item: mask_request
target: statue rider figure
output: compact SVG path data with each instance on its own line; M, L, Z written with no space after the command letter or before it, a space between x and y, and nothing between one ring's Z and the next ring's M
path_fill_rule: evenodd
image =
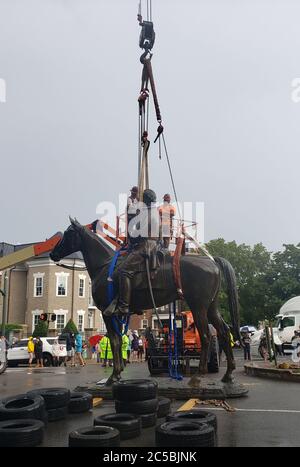
M128 224L129 251L119 269L119 296L117 306L112 310L110 305L105 312L105 315L115 314L128 315L131 298L132 285L132 281L136 273L142 271L141 264L144 264L146 255L150 260L156 258L157 249L159 238L159 215L156 205L156 195L154 191L150 189L145 189L143 195L143 202L138 203L137 215L132 218Z

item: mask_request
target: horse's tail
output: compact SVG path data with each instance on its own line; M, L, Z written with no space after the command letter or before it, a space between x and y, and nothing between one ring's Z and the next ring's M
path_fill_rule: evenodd
M219 257L214 257L215 261L221 270L224 276L226 284L229 305L229 309L231 317L233 329L233 332L235 340L239 340L241 344L240 325L239 303L238 296L237 285L235 273L233 268L229 261L223 258Z

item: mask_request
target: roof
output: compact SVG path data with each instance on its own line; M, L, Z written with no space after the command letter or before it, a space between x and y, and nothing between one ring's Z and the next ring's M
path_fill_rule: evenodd
M297 296L287 301L280 309L280 314L285 314L295 312L300 312L300 296Z
M29 246L37 244L41 242L34 242L25 244L21 244L15 245L4 242L0 242L0 257L2 257L20 250ZM82 256L81 252L75 252L65 257L65 259L76 259L83 260L83 256ZM49 258L50 254L50 252L46 253L44 253L35 258Z

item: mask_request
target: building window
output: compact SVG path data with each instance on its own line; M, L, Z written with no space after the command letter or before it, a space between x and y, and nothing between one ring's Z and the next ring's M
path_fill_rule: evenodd
M32 311L32 332L33 332L38 323L40 315L43 313L43 310L36 310Z
M85 295L85 279L83 278L79 278L79 297L84 297Z
M44 276L44 273L37 273L35 274L34 275L34 297L42 297L43 295Z
M81 314L79 314L78 317L78 330L79 332L83 332L83 324L84 316Z
M56 327L57 331L62 332L65 326L65 315L63 314L56 314Z
M67 283L68 275L70 274L62 273L57 273L56 276L57 276L56 287L56 296L67 296Z
M141 329L146 329L148 326L148 321L147 319L143 319L142 321L141 319Z
M88 315L88 320L89 326L88 326L91 330L94 326L93 312L90 312L89 310Z

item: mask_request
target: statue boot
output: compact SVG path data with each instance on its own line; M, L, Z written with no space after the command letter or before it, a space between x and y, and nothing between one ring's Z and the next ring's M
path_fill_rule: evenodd
M119 296L117 308L117 313L123 315L127 315L130 313L129 308L130 301L131 295L131 280L127 275L123 274L121 274L119 280Z

